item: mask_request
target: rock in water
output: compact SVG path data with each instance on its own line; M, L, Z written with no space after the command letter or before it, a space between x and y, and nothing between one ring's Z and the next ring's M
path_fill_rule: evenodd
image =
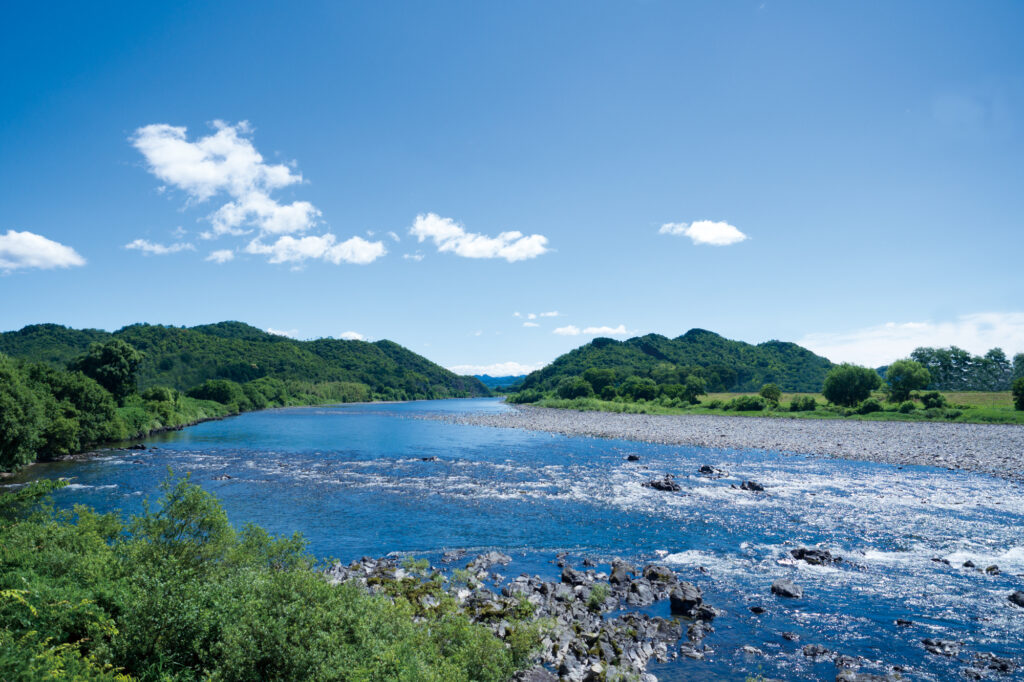
M698 608L703 602L701 590L693 584L686 582L680 582L670 593L670 607L672 615L682 615L688 617L695 617Z
M1020 591L1015 591L1008 596L1008 600L1012 603L1019 607L1024 608L1024 592Z
M765 491L764 486L754 481L744 481L740 487L743 490L758 492L761 492Z
M960 642L939 639L925 638L922 643L927 651L933 654L949 657L955 656L959 653L961 646Z
M801 560L813 565L823 565L842 561L842 557L838 556L833 556L829 551L815 548L801 548L791 550L791 554L796 560Z
M643 486L657 490L669 492L677 492L681 490L681 488L674 480L674 476L671 474L667 474L661 479L653 479L642 484Z
M797 585L792 581L787 579L781 579L774 582L771 586L771 592L778 596L788 598L802 598L803 594L802 588Z
M635 454L629 454L626 459L631 462L635 462L640 460L640 456Z
M629 573L636 573L636 569L633 565L619 559L614 559L612 565L611 574L609 578L609 583L616 585L624 584L629 582Z

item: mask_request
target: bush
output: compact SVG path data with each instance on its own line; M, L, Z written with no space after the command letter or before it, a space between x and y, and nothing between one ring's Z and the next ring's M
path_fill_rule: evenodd
M868 398L861 402L857 409L857 413L863 415L881 411L882 410L882 406L878 400L874 398Z
M601 389L600 396L602 400L610 401L615 399L618 395L616 390L613 385L606 385Z
M908 400L903 402L899 405L898 412L904 414L908 414L916 410L916 404L912 401Z
M885 380L889 387L889 397L892 402L899 402L909 399L911 391L924 388L931 382L931 376L928 370L918 362L904 359L894 362L886 369Z
M938 391L931 391L920 396L920 399L924 408L941 408L946 406L947 404L946 398Z
M774 383L768 383L763 385L759 393L760 396L773 405L777 406L782 394L780 387Z
M661 386L661 391L663 396L690 404L698 404L700 395L706 394L704 379L691 375L689 375L684 384L669 384Z
M1012 383L1012 393L1014 400L1014 405L1016 410L1024 410L1024 377L1019 377Z
M767 405L765 400L761 396L743 395L733 399L726 404L725 409L731 409L737 411L759 411L764 410Z
M789 406L790 412L816 411L817 407L817 402L813 396L795 396Z
M835 367L826 376L822 392L825 398L834 404L846 407L853 407L869 397L872 391L880 387L882 378L873 370L868 368L850 364L843 364Z
M713 399L706 404L706 407L710 409L722 409L724 406L724 401L720 399Z
M189 391L188 396L204 400L211 400L228 406L234 413L251 409L251 404L241 385L231 380L225 379L210 379Z
M593 387L586 380L581 377L572 377L563 379L559 383L556 390L559 397L563 399L571 399L593 397Z
M143 392L142 396L146 401L167 402L173 402L175 398L175 390L165 387L152 387Z

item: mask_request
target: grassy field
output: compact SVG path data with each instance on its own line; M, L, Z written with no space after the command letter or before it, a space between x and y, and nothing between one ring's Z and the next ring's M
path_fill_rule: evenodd
M915 409L908 413L898 412L898 405L886 403L884 392L876 392L872 395L883 405L882 411L859 415L852 410L829 405L820 393L783 393L778 407L757 411L740 411L708 407L714 401L727 402L741 396L756 396L756 393L714 393L702 396L700 405L684 407L667 406L657 400L634 402L606 401L590 398L570 400L548 398L537 402L539 406L588 411L652 414L701 414L758 417L865 420L870 421L925 421L975 423L1024 424L1024 411L1014 410L1011 392L942 392L948 402L944 408L923 409L919 402L915 403ZM789 407L794 397L813 396L818 407L813 411L790 412Z

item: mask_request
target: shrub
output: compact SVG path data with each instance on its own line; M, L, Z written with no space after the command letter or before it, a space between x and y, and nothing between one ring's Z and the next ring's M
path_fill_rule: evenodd
M589 382L581 377L571 377L560 380L556 390L559 397L565 399L569 399L584 398L593 396L593 389Z
M588 609L593 612L600 612L603 603L610 593L609 586L602 583L597 583L592 588L587 603Z
M780 387L774 383L766 383L760 390L759 395L773 405L778 405L782 393Z
M825 398L834 404L846 407L853 407L869 397L872 390L877 389L881 384L881 377L872 369L851 364L844 364L834 367L826 376L822 392Z
M732 409L738 411L760 411L766 408L766 402L761 396L743 395L733 399L727 404L725 409Z
M882 410L882 406L878 400L874 398L868 398L861 402L857 409L857 413L863 415L881 411Z
M1024 377L1019 377L1012 383L1012 393L1014 400L1014 405L1016 410L1024 410Z
M931 391L920 396L920 399L924 408L941 408L946 406L947 402L944 396L939 391Z
M700 395L706 394L704 379L691 375L689 375L684 384L669 384L661 386L661 391L663 395L673 399L691 404L698 404Z
M142 396L146 401L167 402L173 402L175 398L175 394L174 390L166 387L152 387L143 392Z
M913 401L908 400L903 402L899 405L898 411L903 414L908 414L916 410L916 406Z
M817 402L813 396L795 396L792 401L789 408L791 412L815 411L817 407Z
M706 404L706 407L710 409L722 409L724 405L724 401L720 399L713 399Z
M610 401L615 399L618 395L616 390L613 385L606 385L601 389L600 396L602 400Z
M234 412L244 411L251 408L251 404L244 391L239 383L226 379L210 379L189 391L188 396L204 400L211 400L226 405Z
M911 360L899 360L891 364L886 371L885 380L889 387L888 391L891 402L899 402L909 399L911 391L924 388L931 382L931 376L928 370L918 362Z

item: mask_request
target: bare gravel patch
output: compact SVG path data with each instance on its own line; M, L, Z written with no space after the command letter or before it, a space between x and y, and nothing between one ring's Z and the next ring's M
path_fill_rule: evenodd
M1024 483L1024 426L918 422L885 422L716 416L712 415L652 415L578 411L515 405L509 412L470 414L437 417L443 420L461 424L553 432L565 435L620 439L663 444L726 448L771 450L785 453L868 461L899 465L924 465L982 473Z

